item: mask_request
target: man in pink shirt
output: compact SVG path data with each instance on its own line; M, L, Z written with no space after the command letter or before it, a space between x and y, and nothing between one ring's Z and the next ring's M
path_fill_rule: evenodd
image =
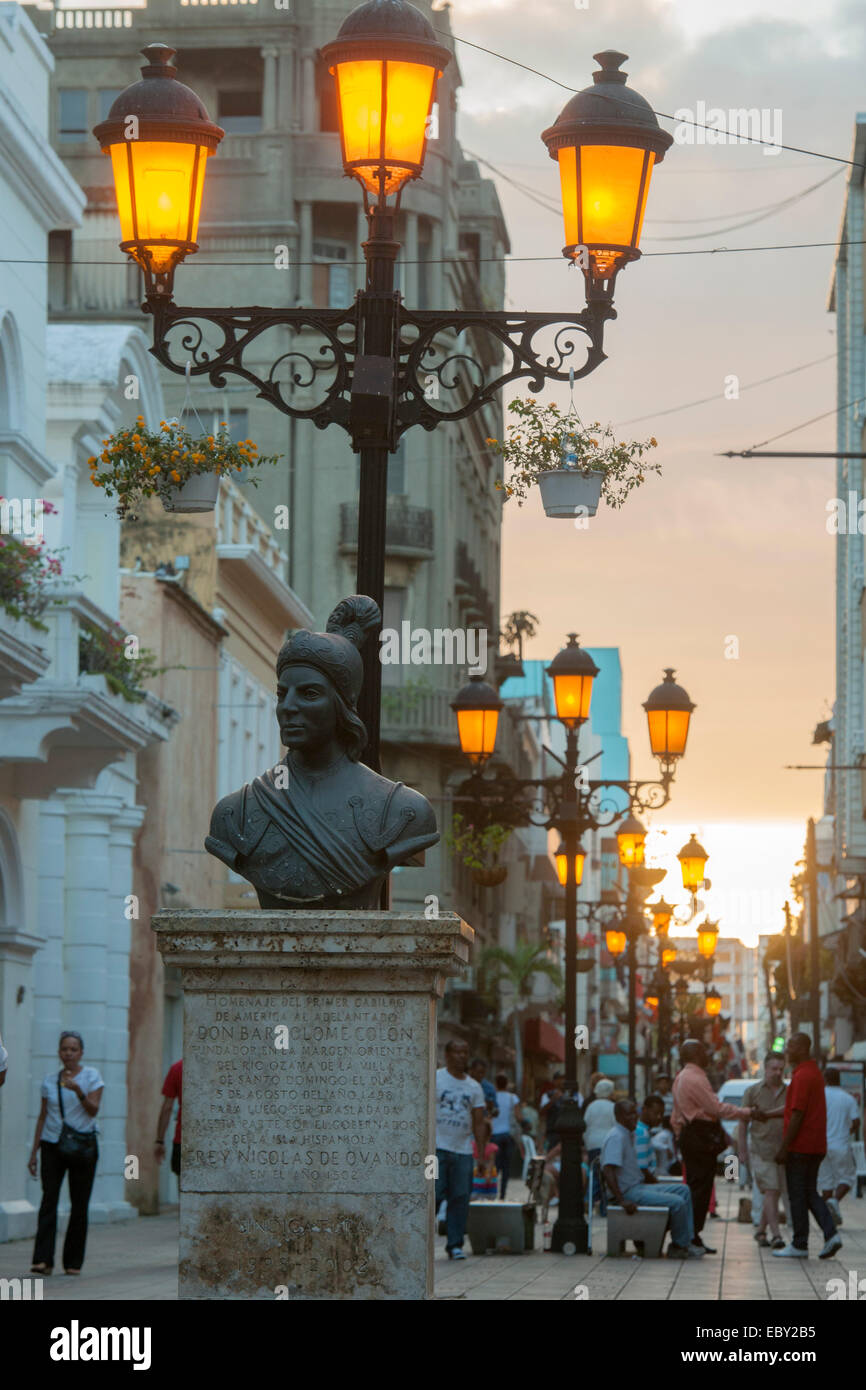
M761 1113L757 1109L739 1107L719 1101L706 1075L707 1055L703 1042L688 1039L680 1049L682 1068L675 1079L673 1087L674 1102L671 1121L683 1158L686 1180L692 1195L695 1234L694 1243L710 1253L716 1253L715 1249L704 1246L701 1236L712 1192L718 1152L722 1151L714 1146L711 1129L723 1118L740 1119L761 1119Z

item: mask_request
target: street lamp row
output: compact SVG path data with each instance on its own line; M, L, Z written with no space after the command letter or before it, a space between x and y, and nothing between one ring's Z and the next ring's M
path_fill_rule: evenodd
M345 309L177 306L172 299L175 270L196 250L207 166L224 137L195 92L177 80L173 49L157 42L146 46L142 78L120 94L93 133L112 163L121 233L120 247L142 268L146 311L153 317L153 355L171 372L205 377L220 390L234 374L285 415L345 429L361 459L356 589L384 606L387 461L406 429L468 418L497 398L505 384L523 379L536 394L550 380L562 383L589 375L604 359L604 324L617 315L612 300L618 271L640 256L640 235L652 174L672 142L645 99L626 85L622 52L601 51L592 85L574 95L541 138L560 171L565 238L563 256L583 271L587 307L580 311L413 310L394 289L397 213L405 187L423 175L430 122L441 77L452 59L425 16L406 0L368 0L350 13L321 55L336 85L342 170L360 184L368 223L365 287ZM382 678L374 632L364 648L365 670L359 712L369 735L365 761L377 768ZM262 368L262 336L272 328L290 330L290 347ZM494 340L487 367L476 349L479 334ZM584 363L576 362L578 332L589 342ZM675 728L660 741L678 741Z

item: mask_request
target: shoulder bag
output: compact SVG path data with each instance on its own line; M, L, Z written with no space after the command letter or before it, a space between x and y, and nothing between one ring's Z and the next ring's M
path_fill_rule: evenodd
M97 1136L95 1131L82 1132L74 1129L65 1122L60 1077L63 1073L58 1073L57 1087L61 1121L61 1132L58 1144L58 1151L71 1163L97 1162L98 1154Z

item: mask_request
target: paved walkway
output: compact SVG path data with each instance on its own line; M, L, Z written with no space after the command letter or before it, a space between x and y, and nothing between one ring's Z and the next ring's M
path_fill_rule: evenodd
M828 1280L842 1278L848 1284L848 1270L859 1271L858 1278L866 1278L866 1197L858 1201L849 1195L842 1204L844 1245L837 1258L821 1262L815 1258L823 1240L814 1224L809 1242L813 1257L807 1261L778 1260L754 1243L751 1226L736 1223L739 1190L719 1180L717 1187L721 1219L708 1221L704 1239L718 1247L718 1254L695 1261L644 1260L634 1257L607 1258L604 1222L594 1222L595 1255L566 1257L537 1251L520 1256L498 1255L476 1256L457 1263L446 1260L443 1239L436 1238L436 1294L443 1299L506 1300L574 1300L576 1286L585 1286L589 1300L738 1300L743 1301L826 1300ZM177 1299L177 1214L169 1212L159 1217L91 1227L85 1271L78 1279L55 1274L43 1282L44 1301L81 1301L120 1300L169 1301ZM0 1244L0 1279L28 1276L32 1241ZM521 1196L520 1185L515 1183L515 1199Z

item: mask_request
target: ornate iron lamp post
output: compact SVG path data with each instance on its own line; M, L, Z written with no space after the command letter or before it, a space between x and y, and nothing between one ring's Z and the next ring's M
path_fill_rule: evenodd
M335 40L321 50L336 83L343 168L362 186L370 233L364 247L367 285L345 309L178 306L171 297L176 266L197 249L197 226L207 160L223 138L194 92L176 81L172 48L149 44L142 81L123 91L94 133L113 164L123 236L121 247L139 262L145 274L145 311L153 315L153 354L168 371L206 377L218 389L233 375L251 384L261 398L291 417L344 428L361 460L356 589L383 604L388 457L406 430L469 417L495 398L506 384L526 378L530 390L587 376L604 360L603 325L617 315L612 303L616 274L638 256L641 227L652 171L672 142L643 98L627 86L620 52L600 52L592 86L574 96L542 138L561 171L567 259L582 265L588 302L582 311L549 313L411 309L394 288L397 213L404 187L423 173L427 123L450 52L438 43L429 21L406 0L366 0L345 19ZM382 674L375 640L364 649L365 676L359 713L368 731L367 763L377 768ZM272 327L289 330L291 345L261 374L246 351ZM491 338L499 350L484 356L467 344L466 335ZM578 334L586 338L586 359L576 362ZM294 387L305 391L306 403L295 403ZM293 389L283 390L281 371Z
M559 776L525 780L507 774L495 780L484 776L483 763L493 756L495 733L484 746L482 758L480 729L501 710L503 703L493 687L474 676L451 702L457 718L461 748L473 764L473 773L461 789L461 795L480 804L488 815L497 804L506 808L510 823L536 824L559 831L558 871L565 893L565 1049L566 1093L577 1087L576 1005L578 886L582 872L581 845L583 834L615 824L631 811L659 809L669 802L676 761L662 761L659 781L589 779L579 767L579 729L590 717L593 682L599 671L588 652L580 647L576 634L572 634L546 670L553 684L555 714L565 729L565 758L545 749L563 768ZM587 1228L584 1215L580 1155L583 1124L578 1104L567 1100L560 1111L557 1128L562 1140L560 1203L551 1249L568 1253L587 1250ZM617 939L630 940L629 922L663 872L635 867L630 873L630 898L622 922L605 932L609 951L615 955ZM528 788L536 789L544 808L539 820L528 811L520 822L514 819L514 807ZM634 958L631 954L630 1082L634 1080ZM686 692L672 686L672 708L677 708ZM545 720L549 716L520 716ZM643 829L636 821L638 838Z

